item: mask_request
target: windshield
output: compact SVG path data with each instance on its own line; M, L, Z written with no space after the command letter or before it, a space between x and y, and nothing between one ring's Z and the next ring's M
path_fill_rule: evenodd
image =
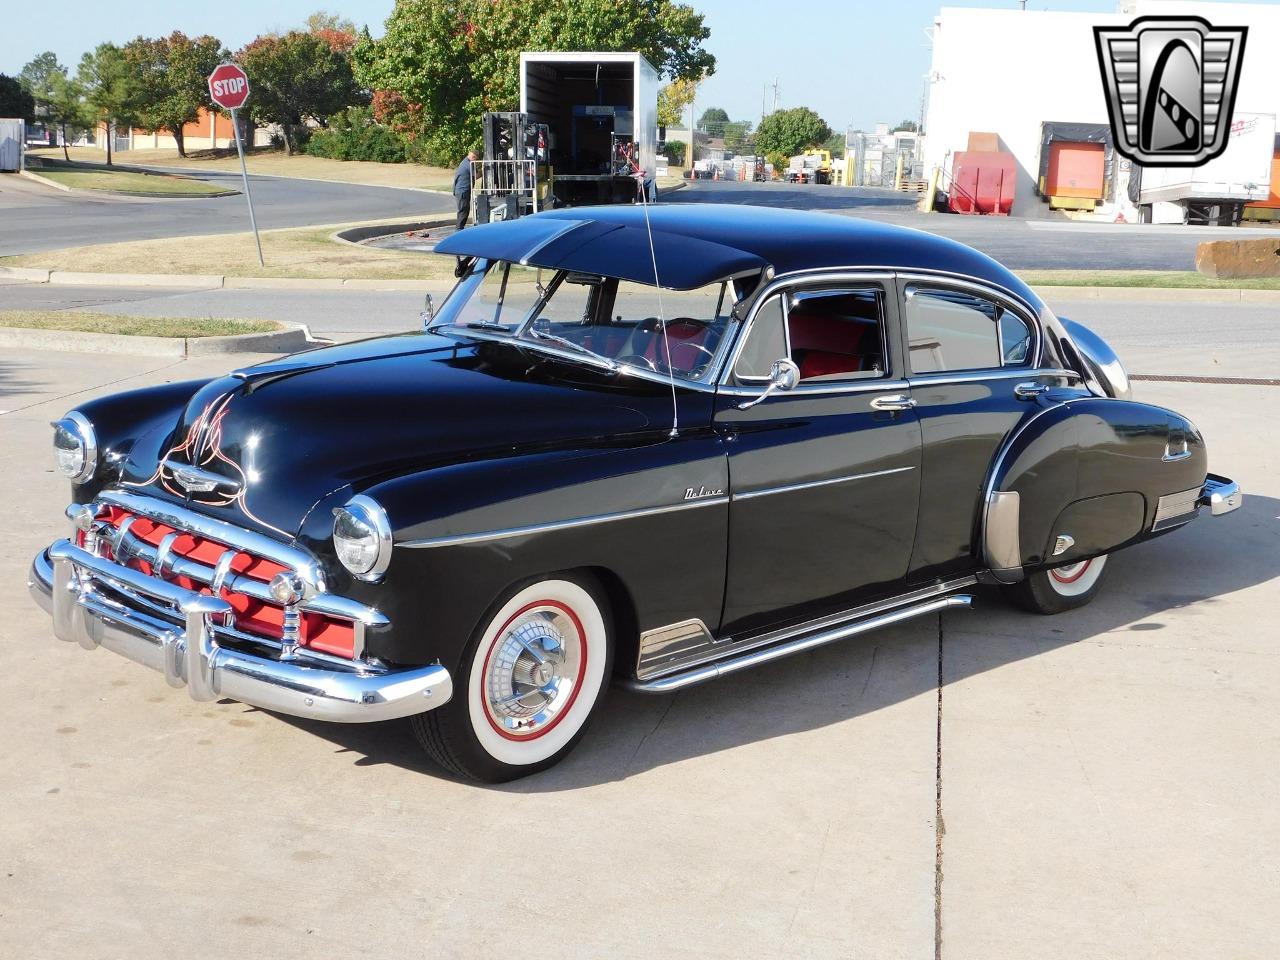
M441 313L441 323L508 335L525 342L579 354L601 363L616 364L688 380L698 380L709 372L726 332L735 300L734 285L723 281L688 291L659 290L652 286L591 274L549 271L498 261L487 267L476 265L484 274L461 283Z

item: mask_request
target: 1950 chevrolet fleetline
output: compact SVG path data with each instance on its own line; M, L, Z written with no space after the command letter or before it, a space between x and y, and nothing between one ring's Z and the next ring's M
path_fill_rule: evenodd
M1132 401L1123 366L1087 328L1056 317L1024 283L984 254L926 233L840 217L750 208L691 205L564 210L463 230L437 247L458 260L459 283L422 331L329 347L242 369L212 381L173 383L85 402L55 425L56 462L72 483L71 534L36 557L29 581L60 639L106 648L154 668L198 700L226 697L287 714L346 722L408 717L425 750L451 771L486 781L510 779L554 764L576 744L610 681L660 694L919 615L970 604L974 584L994 582L1028 610L1056 614L1093 598L1111 552L1241 504L1235 483L1207 474L1204 441L1193 423L1173 411Z

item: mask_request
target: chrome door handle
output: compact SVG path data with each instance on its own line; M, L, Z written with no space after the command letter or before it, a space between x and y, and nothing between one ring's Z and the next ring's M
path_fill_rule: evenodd
M877 410L884 411L904 411L916 406L916 402L911 396L900 394L877 397L870 401L870 406Z
M1029 400L1034 399L1046 393L1051 389L1050 385L1045 384L1035 381L1028 381L1017 384L1014 388L1014 394L1018 399Z

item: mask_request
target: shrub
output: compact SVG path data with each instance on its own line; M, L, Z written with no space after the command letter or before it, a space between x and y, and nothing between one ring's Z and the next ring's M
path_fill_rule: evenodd
M686 156L687 143L677 140L667 140L662 152L668 159L669 165L677 167L683 167Z
M327 127L313 131L305 151L311 155L346 161L365 161L389 163L404 163L410 158L406 138L389 127L375 122L368 108L354 107L331 117Z

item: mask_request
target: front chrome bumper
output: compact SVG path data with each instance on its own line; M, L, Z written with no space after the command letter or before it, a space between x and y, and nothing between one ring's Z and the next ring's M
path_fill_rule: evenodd
M401 718L427 711L445 704L453 694L450 673L441 665L386 671L324 669L297 662L260 657L219 645L216 635L219 626L230 627L234 611L225 600L185 589L95 556L63 539L35 558L27 582L34 599L52 616L55 636L90 650L100 646L163 673L171 686L185 687L197 702L228 698L267 710L303 717L338 722L365 722ZM177 611L183 622L178 625L113 599L99 585L148 597Z

